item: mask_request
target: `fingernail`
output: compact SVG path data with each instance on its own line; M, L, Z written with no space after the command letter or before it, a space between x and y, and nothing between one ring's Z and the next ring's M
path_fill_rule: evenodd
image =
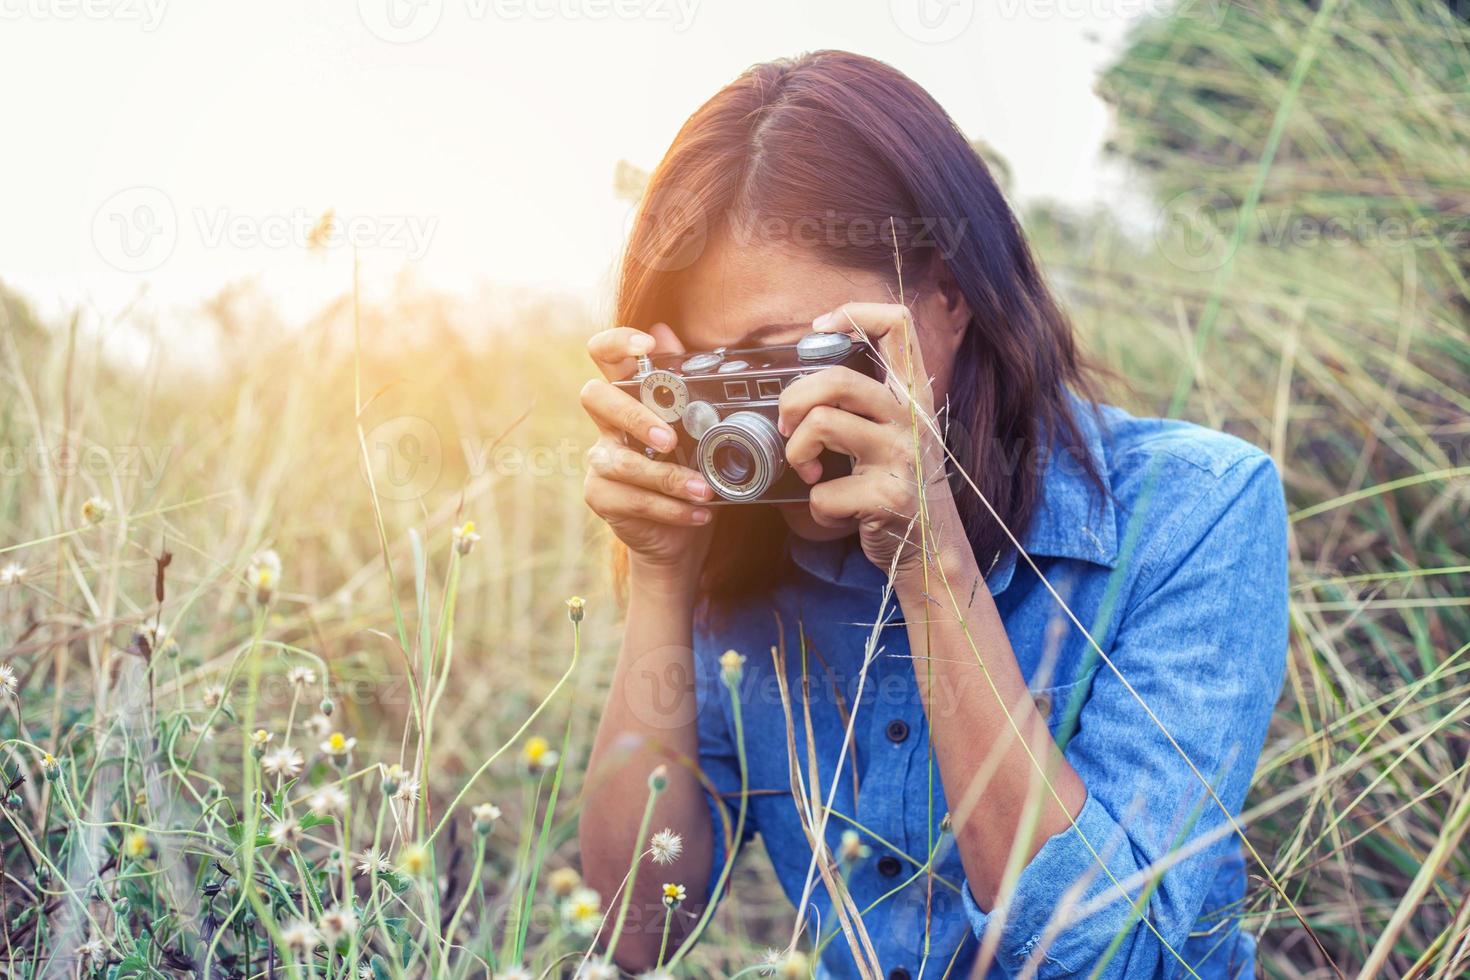
M822 468L820 462L813 461L800 465L797 469L798 474L805 483L809 484L813 484L819 480L822 472Z
M694 523L699 524L707 524L711 518L711 513L708 509L700 508L692 512L691 517Z
M777 425L778 431L783 437L789 438L789 434L784 417L778 416L778 421Z
M650 429L649 436L649 443L658 449L666 451L672 448L675 443L675 437L671 430L662 426L655 426Z
M832 311L819 316L812 321L812 327L814 331L822 331L832 329L838 322L838 315L836 311Z
M644 335L633 337L629 342L629 349L634 354L645 354L652 351L655 345L653 338Z
M708 496L710 492L708 485L702 479L696 478L692 478L686 482L686 488L690 495L697 498L703 498Z

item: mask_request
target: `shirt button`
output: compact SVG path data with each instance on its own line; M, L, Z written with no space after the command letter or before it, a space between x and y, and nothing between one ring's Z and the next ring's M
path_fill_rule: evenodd
M1052 700L1049 694L1043 694L1036 695L1034 699L1035 706L1038 712L1044 719L1049 718L1052 707Z
M897 875L901 869L901 865L898 859L892 855L883 855L877 863L877 869L882 876L889 877L893 877Z
M890 741L896 744L905 741L909 733L909 727L906 722L901 719L894 719L888 723L886 730L886 734Z
M911 975L905 968L896 968L888 972L888 980L910 980Z

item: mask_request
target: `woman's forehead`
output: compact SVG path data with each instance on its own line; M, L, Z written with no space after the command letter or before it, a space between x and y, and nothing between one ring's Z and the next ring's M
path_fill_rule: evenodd
M810 322L816 317L848 301L889 301L887 285L880 275L834 266L810 250L735 243L723 239L712 241L693 265L682 275L674 309L677 321L670 325L689 350L792 343L810 330Z

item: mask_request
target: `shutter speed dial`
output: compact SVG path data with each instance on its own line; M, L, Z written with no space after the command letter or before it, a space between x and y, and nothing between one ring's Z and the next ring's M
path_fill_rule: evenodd
M679 421L689 401L688 389L683 379L673 372L663 369L655 369L642 377L640 381L640 399L662 422L671 423Z

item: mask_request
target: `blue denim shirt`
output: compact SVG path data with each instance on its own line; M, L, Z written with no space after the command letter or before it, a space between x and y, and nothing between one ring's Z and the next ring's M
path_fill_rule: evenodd
M981 910L969 888L955 841L941 824L949 806L929 744L929 732L896 602L880 611L885 576L851 540L819 544L793 538L790 569L770 595L717 611L695 631L701 766L717 793L709 797L717 841L734 828L741 788L731 695L720 679L719 654L732 648L747 658L738 688L748 771L746 839L759 832L785 894L799 902L813 856L792 795L787 723L771 648L784 639L797 765L809 777L804 689L823 801L837 782L826 838L835 853L844 831L858 829L872 853L842 867L884 973L891 980L968 976L986 931L998 933L990 977L1015 976L1030 962L1039 978L1087 974L1103 963L1102 977L1252 977L1255 940L1237 926L1246 874L1240 842L1194 772L1159 728L1166 728L1234 816L1240 813L1282 682L1287 642L1287 525L1281 483L1269 457L1241 440L1182 422L1136 418L1106 407L1100 423L1082 413L1083 433L1108 490L1102 495L1071 455L1053 454L1044 462L1042 499L1021 541L1028 554L1156 717L1157 724L1071 622L1033 570L1013 552L979 563L1038 707L1088 792L1074 826L1042 843L1001 909ZM811 892L809 939L823 943L818 976L848 978L859 974L819 875ZM860 678L875 620L883 622L860 692ZM850 712L855 712L853 743L836 772ZM933 711L963 711L964 704L939 704L946 691L937 687ZM728 852L717 842L716 874ZM921 869L932 852L933 878Z

